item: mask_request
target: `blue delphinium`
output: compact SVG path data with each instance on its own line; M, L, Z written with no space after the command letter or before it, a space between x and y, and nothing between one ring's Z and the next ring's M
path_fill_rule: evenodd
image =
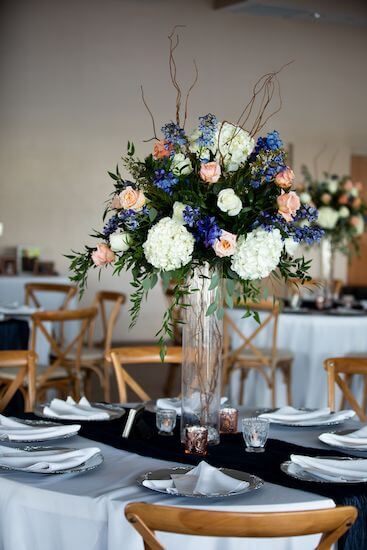
M285 154L282 148L283 144L277 131L270 132L265 138L261 137L258 138L254 151L250 158L251 176L252 174L251 186L254 188L258 188L264 183L270 183L275 180L277 174L286 168L285 158Z
M172 188L178 183L178 177L177 179L171 171L167 172L163 169L155 170L154 184L160 189L171 195L173 191L172 192Z
M295 217L293 222L287 222L280 213L272 213L264 211L260 213L258 220L253 224L253 228L260 227L266 231L271 231L277 227L287 236L292 238L299 243L303 242L309 245L319 242L324 235L324 231L316 225L298 225L296 222L303 220L310 222L317 220L317 210L312 207L301 207Z
M139 222L137 218L138 214L134 210L130 209L126 210L124 210L119 212L118 216L121 221L124 225L126 229L128 229L132 231L136 230L139 226Z
M218 225L214 216L206 216L198 221L194 233L195 238L197 242L202 242L207 249L214 244L217 239L221 236L222 231Z
M282 148L283 144L282 140L280 138L278 131L275 130L275 131L268 133L266 137L266 142L267 148L271 150L280 149Z
M117 215L113 215L107 222L103 228L102 232L105 237L108 237L117 230L119 223L119 216Z
M201 208L197 207L186 206L184 210L183 211L183 219L186 225L190 227L190 228L194 227L194 226L199 219L200 215L200 209Z
M165 124L161 129L161 130L164 135L165 141L173 146L173 147L178 146L183 146L187 144L187 138L183 129L177 124L171 121L171 122Z
M198 140L198 145L201 147L209 147L213 145L214 141L215 133L217 128L218 122L217 118L213 115L209 113L207 115L199 117L199 129L201 134Z

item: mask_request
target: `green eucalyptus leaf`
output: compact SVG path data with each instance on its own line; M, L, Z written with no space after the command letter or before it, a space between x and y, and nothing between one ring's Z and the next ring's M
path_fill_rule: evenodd
M217 318L218 320L222 320L224 317L225 311L223 307L219 307L216 313Z
M210 304L206 312L206 316L210 316L211 315L216 311L218 306L216 302L212 302L214 303Z
M218 274L216 273L212 276L211 281L211 282L209 286L208 290L212 290L216 288L218 286L219 280L220 279Z

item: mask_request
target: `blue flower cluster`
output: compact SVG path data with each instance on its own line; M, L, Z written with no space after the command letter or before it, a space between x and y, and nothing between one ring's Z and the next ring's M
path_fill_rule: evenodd
M294 217L294 221L306 220L311 223L317 221L318 215L318 210L314 207L306 205L302 205L297 212L296 216Z
M206 216L197 222L196 227L194 232L194 236L197 242L202 242L206 248L208 248L213 245L218 238L220 238L222 231L218 225L214 216Z
M261 227L266 231L270 232L276 227L280 229L285 235L292 238L297 242L304 242L309 245L319 242L324 235L324 231L316 225L311 225L299 226L294 222L306 219L310 222L317 220L317 211L311 207L305 207L304 211L298 212L299 216L295 217L293 223L287 222L279 213L261 212L258 220L253 224L253 228Z
M107 222L103 228L102 232L105 237L108 237L118 229L119 221L119 216L117 215L113 215Z
M315 225L311 225L313 226L294 227L294 231L293 238L296 242L303 242L309 245L320 242L324 235L324 230L319 227Z
M160 170L155 170L155 174L154 183L159 189L161 189L170 195L173 193L172 188L178 183L178 179L176 178L172 172L167 172L163 169L158 169Z
M164 135L166 141L173 146L182 146L187 144L187 138L183 129L177 124L171 121L163 126L161 130Z
M274 151L283 147L283 143L277 131L274 131L267 134L266 138L260 137L258 139L254 150L254 154L256 154L262 150Z
M193 228L197 221L199 220L200 216L200 209L201 208L197 207L186 206L184 210L183 211L183 219L186 225L190 227L191 228Z
M285 159L285 154L282 149L283 143L281 140L277 131L270 132L265 138L259 137L253 153L250 158L251 172L252 178L251 185L254 189L258 188L264 183L269 183L273 181L278 173L282 171L286 168Z
M133 231L139 228L139 222L137 218L138 214L138 213L131 209L126 209L128 210L123 210L119 212L118 216L120 220L124 225L126 228Z
M211 147L214 143L214 138L218 123L217 118L213 115L209 113L209 114L199 117L199 129L201 134L198 140L199 147Z

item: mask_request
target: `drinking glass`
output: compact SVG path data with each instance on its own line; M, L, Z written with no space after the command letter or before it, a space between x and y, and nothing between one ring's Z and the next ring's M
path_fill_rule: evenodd
M157 425L159 435L172 436L176 423L176 411L171 409L157 409L156 414L156 427Z
M268 437L269 431L269 420L264 418L256 417L252 417L250 418L244 418L242 421L242 430L243 436L246 446L246 452L264 452L266 442Z

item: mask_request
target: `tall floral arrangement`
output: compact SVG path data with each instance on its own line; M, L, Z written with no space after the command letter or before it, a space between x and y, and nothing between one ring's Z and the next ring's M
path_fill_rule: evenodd
M254 87L251 99L235 123L221 120L211 113L199 117L198 124L190 131L186 130L188 97L197 79L197 73L183 103L182 92L177 82L174 52L179 43L174 31L170 36L169 64L172 83L176 90L176 119L162 125L161 134L157 135L155 121L142 93L143 101L152 119L154 134L152 152L143 159L137 158L133 143L128 144L127 154L122 159L122 164L131 176L125 178L118 167L109 174L113 182L113 190L105 212L105 222L101 231L96 233L97 246L86 246L83 253L70 255L73 278L84 291L89 269L103 268L110 265L118 276L122 270L131 270L132 278L131 313L132 325L136 321L143 299L161 278L164 288L173 288L172 304L165 313L162 326L157 335L162 345L166 336L172 336L172 314L177 305L185 307L185 296L191 291L187 282L197 267L206 265L213 274L210 287L217 291L205 314L223 318L225 304L230 307L237 299L245 302L259 299L262 280L270 276L286 279L292 276L303 281L308 279L309 262L297 256L298 245L303 242L310 244L321 239L322 231L316 223L317 212L314 206L302 204L293 188L294 174L287 162L282 140L276 130L259 137L259 133L270 117L266 110L278 88L276 72L262 76ZM221 298L220 286L224 287L224 303ZM180 113L184 103L184 116Z
M320 179L313 179L309 170L304 166L302 170L304 178L304 184L299 188L302 205L316 207L319 213L317 225L325 231L325 237L329 239L333 250L337 250L345 254L350 254L351 247L358 251L360 237L365 229L365 218L367 211L367 206L361 195L362 183L352 181L349 176L331 175L327 173Z

